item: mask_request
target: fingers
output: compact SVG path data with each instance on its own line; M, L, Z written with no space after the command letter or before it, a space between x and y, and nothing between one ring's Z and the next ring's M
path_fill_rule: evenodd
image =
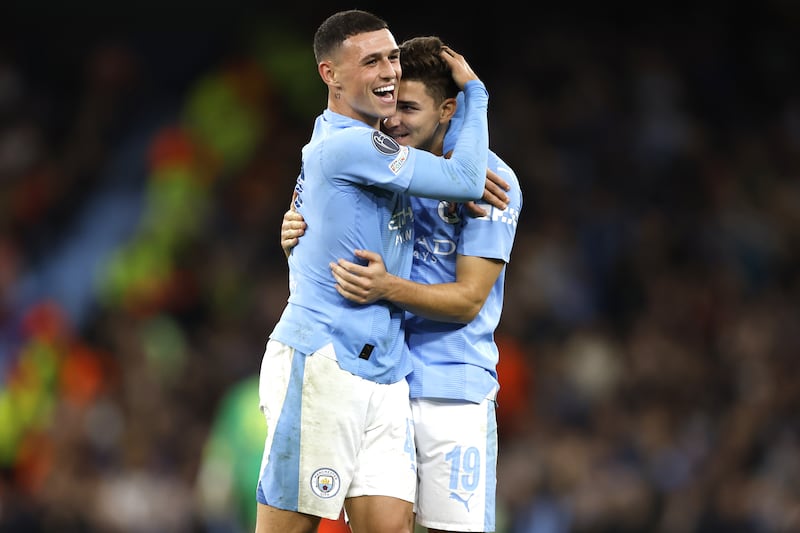
M477 217L482 217L488 215L488 212L484 209L480 207L477 203L473 202L468 202L464 204L467 211L470 216Z
M352 281L364 275L365 267L341 258L334 262L330 263L331 269L343 276L346 275Z
M330 263L329 266L334 279L337 285L344 287L350 284L348 282L345 278L344 280L343 274L344 270L335 263Z
M509 184L496 173L487 168L487 177L484 190L483 199L498 209L505 210L510 199L506 192L510 188Z
M443 46L440 52L440 56L447 62L450 67L453 79L461 90L468 81L478 79L477 75L471 68L465 59L463 55L459 54L447 46Z
M362 304L371 302L368 299L368 290L358 285L359 280L359 276L352 274L347 268L333 262L329 264L335 283L335 288L340 295L351 301Z
M509 183L503 179L500 175L490 169L487 168L487 180L497 186L501 188L505 191L510 191L511 187Z
M445 60L452 63L453 62L460 63L467 67L467 62L464 56L458 53L448 46L442 46L440 53Z
M292 222L303 222L304 220L301 214L294 210L290 209L285 212L283 218L283 223Z
M497 195L490 191L487 186L484 191L482 198L485 202L502 211L504 211L507 207L507 203L501 199L506 195Z
M297 239L303 236L307 225L302 217L299 213L289 210L284 215L281 226L281 242L291 241L295 241L291 243L292 246L297 244Z
M363 266L353 263L344 259L339 259L338 261L329 263L329 266L333 275L337 282L344 283L349 286L351 291L355 289L363 290L368 286L369 280L365 277L367 273L367 268Z
M440 52L440 54L447 62L451 63L459 61L464 61L464 57L457 53L447 46L443 46Z
M295 213L300 220L292 219L291 212L287 212L284 217L281 227L280 238L280 245L287 257L290 255L291 251L299 242L299 238L304 235L306 225L302 218L299 214Z
M300 227L289 227L281 229L281 240L291 239L295 239L300 237L304 235L304 228Z
M506 193L502 189L497 186L487 182L485 186L483 198L489 203L500 209L506 210L507 204L510 199Z
M382 262L382 258L380 254L367 250L355 250L354 253L357 257L364 259L371 262Z

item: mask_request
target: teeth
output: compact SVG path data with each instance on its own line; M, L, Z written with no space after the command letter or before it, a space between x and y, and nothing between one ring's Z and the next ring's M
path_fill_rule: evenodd
M374 91L376 93L383 93L390 92L394 90L394 85L390 85L392 86L383 87L379 88Z

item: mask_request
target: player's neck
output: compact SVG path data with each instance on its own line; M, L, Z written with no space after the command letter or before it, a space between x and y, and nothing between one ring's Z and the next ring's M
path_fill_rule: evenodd
M449 127L449 122L443 126L440 124L437 128L431 140L430 152L438 156L443 156L444 139L446 132Z

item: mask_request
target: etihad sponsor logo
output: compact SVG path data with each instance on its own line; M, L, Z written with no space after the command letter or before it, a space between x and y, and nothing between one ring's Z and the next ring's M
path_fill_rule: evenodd
M518 222L519 210L509 207L506 210L502 211L498 209L492 208L490 215L493 222L499 222L508 224L512 225L516 227Z
M447 239L438 239L422 236L415 239L414 256L425 261L431 260L436 261L436 256L447 256L454 255L457 250L456 244L453 240Z
M519 210L509 207L504 210L497 209L489 204L480 201L476 203L478 205L487 211L488 215L477 217L473 217L477 220L496 222L512 225L516 227L518 223L519 214Z
M395 231L413 223L414 219L413 209L409 206L407 206L393 213L389 221L388 230Z
M399 245L411 241L413 238L413 228L414 214L411 206L407 206L395 212L394 212L390 220L389 219L388 229L396 234L394 236L395 245Z

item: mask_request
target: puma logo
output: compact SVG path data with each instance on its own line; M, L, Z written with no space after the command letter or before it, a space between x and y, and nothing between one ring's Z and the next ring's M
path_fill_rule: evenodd
M449 497L462 503L465 507L468 512L470 511L469 506L469 501L474 495L474 493L471 493L467 499L463 499L457 494L453 492L451 492Z

